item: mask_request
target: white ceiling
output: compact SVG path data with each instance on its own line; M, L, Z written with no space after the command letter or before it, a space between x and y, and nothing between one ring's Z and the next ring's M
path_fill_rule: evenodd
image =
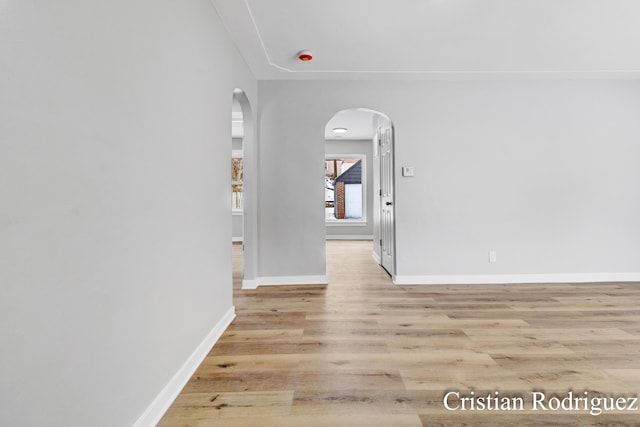
M372 140L374 133L373 119L378 114L370 110L358 109L350 109L338 112L330 119L325 128L325 139L330 140L346 139L368 140ZM333 131L334 128L343 128L347 129L347 133L340 135L336 135Z
M540 75L640 78L640 0L211 0L253 72L260 79L451 78ZM305 48L314 53L314 61L306 63L296 60L296 53Z

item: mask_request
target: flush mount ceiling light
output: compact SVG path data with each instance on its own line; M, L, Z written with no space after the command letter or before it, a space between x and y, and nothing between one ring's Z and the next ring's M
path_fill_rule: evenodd
M335 128L331 131L336 134L344 134L348 132L349 131L345 128L341 128L339 127L340 128Z
M303 50L299 52L298 52L297 56L300 61L305 62L311 61L313 58L312 52L311 52L307 50Z

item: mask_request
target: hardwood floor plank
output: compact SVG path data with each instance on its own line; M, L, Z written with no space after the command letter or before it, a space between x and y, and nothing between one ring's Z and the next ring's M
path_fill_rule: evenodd
M193 377L187 384L182 391L182 393L208 393L212 394L222 392L240 392L285 391L290 390L290 385L291 377L295 371L291 369L272 369L270 370L261 370L217 373L214 375L206 374Z
M525 328L513 329L514 328L501 329L467 328L463 331L472 339L479 337L485 338L491 337L498 341L503 340L516 339L564 341L569 342L601 341L620 340L630 340L637 341L639 338L618 328L575 328Z
M306 317L306 312L289 312L285 313L277 312L250 312L236 308L236 312L237 316L227 329L227 332L242 330L260 330L283 329L297 329L300 322L304 321Z
M197 419L186 421L178 419L169 421L172 426L189 427L252 427L256 426L263 427L334 427L338 426L361 427L381 426L398 427L419 427L423 425L418 415L410 414L397 414L393 415L381 414L333 414L327 413L320 417L313 415L291 415L284 417L275 417L263 416L216 419Z
M293 399L292 414L302 414L320 417L327 413L336 414L400 414L416 414L422 409L441 406L442 395L431 391L413 390L406 391L402 390L392 393L385 390L350 389L335 389L333 390L314 390L296 391Z
M443 427L447 426L466 427L486 427L507 426L530 427L548 426L561 427L638 427L640 424L633 415L614 415L608 416L607 421L603 423L602 419L590 415L572 414L555 414L503 413L498 414L474 413L433 414L421 415L422 427Z
M359 389L394 390L404 390L404 384L398 370L388 369L343 369L339 371L328 371L324 370L316 372L311 372L303 367L294 373L295 374L290 383L295 390L332 390L336 389L340 390Z
M293 391L262 391L260 392L225 392L203 393L182 393L175 401L172 407L176 410L169 417L180 418L184 417L199 418L228 418L254 416L273 416L290 414L291 410Z
M310 336L305 336L300 344L298 344L298 351L300 354L323 353L327 354L332 353L350 353L354 354L365 353L389 353L389 347L387 343L378 341L364 340L355 341L348 339L344 339L320 336L316 337Z
M504 319L500 318L478 319L453 319L443 314L423 316L415 316L409 320L401 318L400 319L387 317L379 321L380 326L386 326L407 329L422 329L427 328L432 329L436 328L455 329L463 329L476 328L480 329L493 328L530 328L529 323L521 319Z
M466 366L470 369L479 369L497 364L489 355L468 351L449 350L441 352L417 353L373 354L353 354L349 353L310 355L300 355L300 361L299 366L312 370L317 369L345 370L352 369L384 369L390 366L406 366L414 368L435 369L444 369L461 364Z
M252 330L244 330L228 331L223 334L219 341L221 343L233 343L258 342L265 341L270 343L275 342L288 342L300 338L303 334L303 329L254 329Z

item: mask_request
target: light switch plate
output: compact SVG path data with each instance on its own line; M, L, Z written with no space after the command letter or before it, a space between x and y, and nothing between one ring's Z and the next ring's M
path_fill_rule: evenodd
M413 177L414 175L414 167L407 166L403 166L405 167L402 167L402 176L405 177Z

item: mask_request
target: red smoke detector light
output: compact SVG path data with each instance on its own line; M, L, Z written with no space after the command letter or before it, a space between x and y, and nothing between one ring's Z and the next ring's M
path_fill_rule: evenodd
M312 60L313 58L312 52L305 50L298 52L298 58L300 61L307 62Z

